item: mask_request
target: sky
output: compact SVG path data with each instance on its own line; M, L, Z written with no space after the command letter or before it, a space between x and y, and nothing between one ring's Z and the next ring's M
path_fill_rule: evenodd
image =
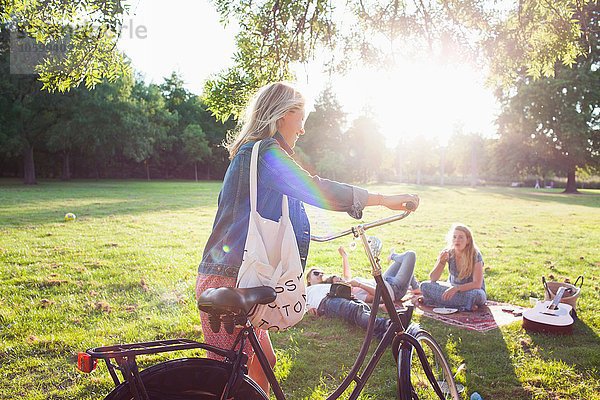
M445 145L451 134L459 127L466 133L477 133L490 138L495 132L494 121L498 112L498 106L490 89L485 88L483 71L469 65L441 65L421 62L403 62L393 71L369 70L355 67L347 76L337 76L333 81L333 88L348 115L349 122L367 108L375 114L388 146L394 147L402 136L427 135ZM200 95L207 78L232 65L231 57L235 50L234 38L236 31L235 24L225 27L219 22L220 17L208 0L173 0L166 2L155 0L132 0L130 14L125 19L119 46L131 59L134 69L143 75L147 83L160 83L175 70L182 77L188 90ZM329 78L323 74L319 64L298 66L296 72L300 86L309 97L315 98L325 86Z

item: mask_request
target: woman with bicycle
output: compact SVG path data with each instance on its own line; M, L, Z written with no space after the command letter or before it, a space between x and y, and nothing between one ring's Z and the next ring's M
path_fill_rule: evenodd
M304 135L305 109L305 100L301 93L288 83L278 82L267 85L260 89L248 106L239 134L228 146L231 162L225 175L218 201L218 207L211 234L208 239L198 271L196 290L197 297L208 288L234 287L241 263L247 234L250 210L249 189L249 169L252 147L256 141L261 140L258 163L258 212L264 217L275 221L280 218L282 195L288 195L289 213L298 245L300 260L305 267L310 238L310 226L303 203L334 211L344 211L355 218L361 218L365 206L381 205L393 210L406 210L409 202L418 207L419 197L410 194L390 195L374 194L358 187L323 179L309 174L292 159L293 149L299 137ZM231 347L240 329L236 329L231 335L222 330L215 334L209 327L208 314L200 312L205 342L220 347ZM249 345L247 349L249 374L268 394L269 384ZM259 340L272 366L277 361L267 332L259 330ZM213 358L219 358L213 354L208 354Z
M485 304L487 299L483 274L483 261L481 253L475 243L471 230L463 224L453 224L446 237L447 245L440 253L430 274L430 281L422 282L421 287L424 304L432 306L440 306L456 308L462 311L472 311ZM447 282L438 282L445 268L448 263L449 277Z

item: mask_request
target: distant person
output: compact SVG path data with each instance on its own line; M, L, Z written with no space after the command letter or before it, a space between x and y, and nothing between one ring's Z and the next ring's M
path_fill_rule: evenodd
M482 256L474 241L471 231L467 226L460 224L453 224L446 237L447 245L440 253L433 269L430 274L430 281L422 282L420 286L423 297L423 301L426 305L456 308L462 311L472 311L485 304L487 298L483 273L483 261ZM446 264L448 264L449 279L445 282L438 282L444 272Z
M535 185L535 189L540 189L540 184L539 179L536 179Z

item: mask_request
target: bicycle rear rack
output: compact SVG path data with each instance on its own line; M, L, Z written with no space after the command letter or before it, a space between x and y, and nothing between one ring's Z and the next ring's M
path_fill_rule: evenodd
M140 372L137 365L136 357L140 355L147 355L167 352L197 349L203 349L217 354L230 360L234 360L237 352L219 348L189 339L180 338L178 339L171 339L106 346L88 349L85 353L79 353L78 358L78 366L81 371L90 373L95 367L97 359L103 359L116 386L120 385L121 382L115 370L121 371L124 381L128 382L132 393L136 399L149 399L140 376ZM116 365L111 362L111 359L115 359Z
M103 359L120 358L140 355L155 354L157 353L202 348L207 349L207 345L188 339L171 339L167 340L163 340L125 344L120 344L116 345L93 348L86 351L89 355L96 359Z

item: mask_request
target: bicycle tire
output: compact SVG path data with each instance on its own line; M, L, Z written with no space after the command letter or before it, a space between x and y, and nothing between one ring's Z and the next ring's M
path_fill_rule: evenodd
M402 399L411 400L424 399L422 400L436 399L440 399L426 375L423 367L417 353L411 345L400 347L400 361L398 365L399 381ZM431 369L444 395L441 400L459 400L460 396L450 367L444 355L440 346L435 340L431 334L426 331L416 327L409 333L414 336L424 350Z
M216 360L199 358L184 358L164 362L150 367L140 372L140 376L144 384L150 400L208 400L219 399L223 389L231 374L231 365ZM235 393L228 398L240 400L268 400L264 393L255 382L246 376L237 386ZM119 384L104 400L134 400L127 382Z

